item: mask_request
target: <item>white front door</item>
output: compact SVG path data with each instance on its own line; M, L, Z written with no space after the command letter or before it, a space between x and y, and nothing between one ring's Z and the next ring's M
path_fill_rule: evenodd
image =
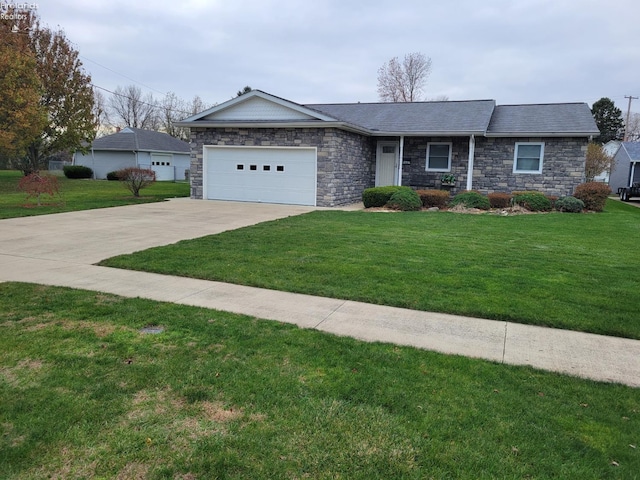
M378 143L377 147L376 166L376 175L375 186L383 186L396 185L396 177L398 157L398 152L399 146L398 142L393 142L383 141Z

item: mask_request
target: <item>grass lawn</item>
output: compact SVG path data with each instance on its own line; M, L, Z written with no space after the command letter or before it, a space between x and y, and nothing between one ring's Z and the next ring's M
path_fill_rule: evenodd
M153 185L141 191L141 198L136 198L119 182L96 180L67 179L63 176L58 176L60 195L55 197L44 195L41 199L42 206L38 207L35 199L26 200L26 194L18 190L18 183L23 174L18 171L0 171L0 219L65 212L161 201L167 198L189 196L189 182L176 183L172 182L157 182Z
M634 479L640 475L640 390L521 368L384 344L370 344L282 324L204 309L60 288L7 283L0 285L0 467L3 479L80 478L166 479L227 478L341 478L358 479L491 478ZM139 329L151 325L164 327L161 334L143 334Z
M320 211L106 260L103 265L207 279L422 310L443 312L599 333L640 339L640 259L637 248L640 231L640 209L610 200L605 212L597 214L546 214L511 216L416 212L390 213Z

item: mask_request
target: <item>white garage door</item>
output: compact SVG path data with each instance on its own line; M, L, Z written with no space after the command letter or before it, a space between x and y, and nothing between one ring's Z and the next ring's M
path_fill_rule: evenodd
M204 198L211 199L258 202L307 205L316 206L316 148L254 147L237 147L205 146L204 151L204 172Z

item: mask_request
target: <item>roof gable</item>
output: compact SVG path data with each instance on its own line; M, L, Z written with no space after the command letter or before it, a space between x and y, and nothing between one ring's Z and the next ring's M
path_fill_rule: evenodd
M182 122L189 123L220 122L265 122L274 121L278 122L287 121L334 121L334 119L295 103L266 93L259 90L252 91L186 119Z
M636 162L640 161L640 142L622 142L621 145L628 157L631 162Z

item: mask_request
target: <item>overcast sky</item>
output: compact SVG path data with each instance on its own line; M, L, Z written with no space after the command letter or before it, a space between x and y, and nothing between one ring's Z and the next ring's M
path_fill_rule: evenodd
M392 57L419 51L432 59L432 72L426 84L425 99L446 96L451 100L494 99L500 104L567 102L592 102L607 96L626 113L626 95L640 96L640 41L638 34L639 0L181 0L39 0L36 8L43 24L62 29L80 52L85 68L97 86L108 89L134 84L158 98L170 90L187 101L199 94L208 104L223 103L246 85L300 103L377 102L377 70ZM633 111L640 111L640 100L634 100Z

